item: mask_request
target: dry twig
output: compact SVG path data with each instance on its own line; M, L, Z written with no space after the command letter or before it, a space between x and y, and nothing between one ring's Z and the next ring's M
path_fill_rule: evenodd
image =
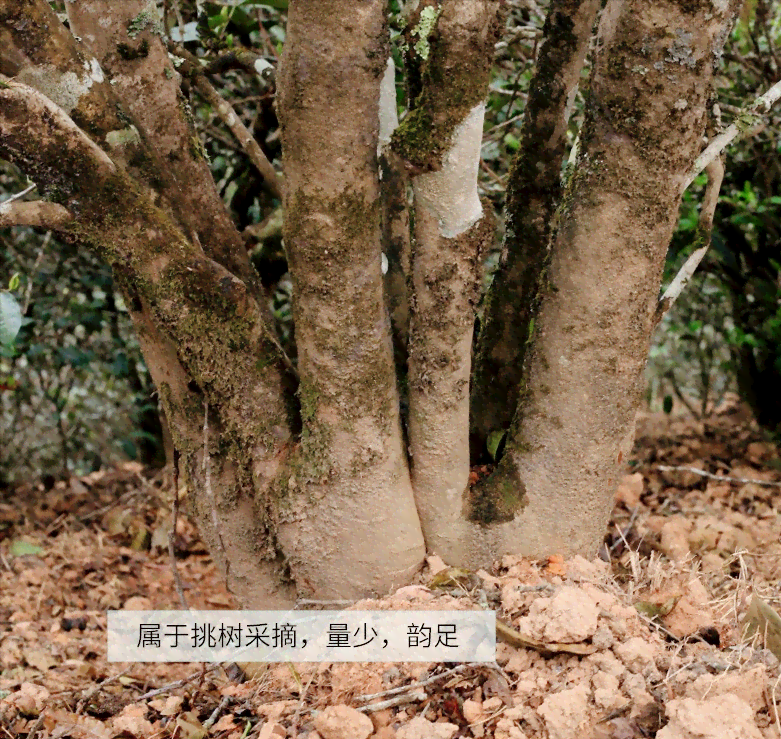
M679 466L657 465L657 469L661 471L681 471L690 472L699 476L714 480L742 484L753 484L769 486L781 487L781 482L773 481L769 481L752 478L747 478L726 476L707 472L703 470L687 466Z

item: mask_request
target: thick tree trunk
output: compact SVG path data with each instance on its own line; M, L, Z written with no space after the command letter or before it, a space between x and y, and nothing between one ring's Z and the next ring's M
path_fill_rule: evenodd
M560 198L562 161L565 152L568 118L600 4L599 0L552 0L545 23L543 39L524 114L520 149L512 164L509 176L505 214L505 237L501 262L485 300L485 308L479 334L472 387L471 447L473 459L487 458L487 440L490 433L508 429L518 401L530 325L537 307L540 282L548 252L548 241L554 214Z
M518 406L505 453L496 471L472 497L470 515L500 530L500 549L525 553L552 552L594 554L603 536L618 478L632 442L665 255L676 222L684 178L701 147L714 60L718 59L735 3L718 8L709 2L645 2L641 0L611 0L603 13L578 163L564 201L527 360Z
M424 548L403 447L393 354L383 294L379 183L377 165L380 88L389 55L384 1L372 0L348 8L339 0L302 0L290 6L286 41L279 78L278 106L283 142L285 177L285 243L294 284L294 315L301 383L300 394L305 429L281 494L289 503L289 518L278 531L299 583L327 595L358 595L368 590L381 591L406 581L423 560Z

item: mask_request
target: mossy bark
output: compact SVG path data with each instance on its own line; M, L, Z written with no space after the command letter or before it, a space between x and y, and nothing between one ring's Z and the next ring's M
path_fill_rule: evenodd
M29 87L12 82L1 91L0 154L20 165L35 178L42 192L57 192L62 203L75 217L63 230L63 235L89 247L111 265L117 275L168 418L175 442L188 472L196 513L207 543L228 542L212 549L231 587L242 599L278 589L281 567L273 531L275 510L270 488L278 473L280 456L291 437L283 364L275 344L267 339L260 310L244 284L220 265L208 259L196 244L188 241L168 214L153 204L147 189L114 164L56 105ZM202 430L209 405L211 434ZM210 513L219 510L219 538Z
M352 581L352 595L401 583L422 561L424 549L402 441L398 395L381 268L380 196L377 163L380 84L386 69L389 50L384 1L373 0L349 7L336 0L304 0L291 5L277 97L284 155L285 183L285 243L294 284L293 310L298 351L304 436L292 459L285 484L290 520L280 528L280 539L300 580L319 592L345 594L344 581Z
M477 343L472 391L472 408L470 440L473 460L488 461L487 439L491 432L505 430L509 427L519 396L520 381L530 327L538 302L538 293L547 255L551 224L561 193L561 173L570 104L577 85L600 4L599 0L552 0L543 31L543 39L524 114L520 148L512 163L508 181L505 214L505 235L501 261L487 295Z
M405 384L410 315L411 243L408 198L410 183L401 159L393 151L386 151L378 158L381 174L381 200L382 248L387 260L387 271L384 278L386 302L391 322L396 370L400 380L400 394L404 389L401 384Z
M451 562L482 551L482 533L463 517L461 501L468 484L470 465L468 440L469 392L473 330L481 276L481 255L493 239L494 223L491 203L482 205L476 192L484 109L494 49L502 19L502 3L492 0L448 0L440 5L422 4L411 24L417 42L410 47L408 64L417 66L421 87L414 93L413 109L393 135L393 147L407 162L412 175L414 198L414 245L412 256L410 293L411 313L408 350L409 452L415 499L428 548ZM428 29L423 21L431 18Z
M124 103L136 126L145 139L152 142L162 161L159 176L163 181L161 190L172 203L177 217L190 238L196 237L207 255L239 277L259 295L263 294L259 280L249 261L246 248L215 185L207 162L197 148L181 145L198 136L192 123L189 107L180 90L181 79L169 57L157 27L162 22L146 0L129 0L118 5L107 0L74 0L65 4L70 27L95 57L106 75L110 77L114 91ZM126 54L122 48L137 48L142 43L147 53ZM148 23L133 23L145 13L150 15Z
M424 537L453 564L484 565L504 553L594 552L602 535L622 459L628 448L667 244L674 225L682 183L701 141L712 73L735 3L611 0L604 11L578 165L563 203L534 329L522 337L529 340L515 417L498 471L477 488L468 490L469 366L479 247L490 232L475 190L482 112L500 2L445 0L438 12L416 99L433 124L411 149L416 206L409 359L411 476L400 426L399 399L381 269L382 224L377 156L379 92L389 53L384 1L299 0L291 4L278 98L286 168L285 243L295 284L294 310L301 382L294 398L286 366L253 286L254 279L200 237L198 227L183 210L190 202L169 186L150 132L128 137L134 118L52 14L45 0L0 0L0 36L12 49L0 48L0 71L24 75L27 84L4 77L0 90L0 156L18 164L72 219L56 224L64 236L92 249L111 265L120 282L181 457L198 526L230 585L245 607L274 607L302 593L328 598L382 593L407 581L424 557ZM150 37L146 56L117 55L116 66L145 64L154 50ZM134 44L148 28L133 25ZM21 12L29 15L29 25L15 23ZM412 145L409 129L396 139Z

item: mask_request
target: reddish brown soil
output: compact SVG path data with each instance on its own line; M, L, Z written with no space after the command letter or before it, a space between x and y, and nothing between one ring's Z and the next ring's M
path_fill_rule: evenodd
M7 492L0 506L0 736L97 738L120 737L176 737L352 739L447 739L470 736L503 739L629 739L655 736L661 739L781 739L777 712L781 634L766 620L767 650L761 638L743 639L743 624L751 602L777 608L781 599L781 521L778 486L759 484L781 480L778 452L740 411L733 408L706 424L658 416L640 419L637 444L619 491L602 559L533 562L508 557L488 571L442 574L443 563L433 557L418 581L371 607L491 607L519 633L549 647L526 649L500 643L495 666L424 664L283 664L248 668L249 679L241 684L218 669L197 665L107 664L105 609L180 608L166 546L170 519L170 486L133 465L55 484L32 483ZM191 523L180 519L176 536L177 562L191 608L218 609L234 607ZM661 471L658 466L696 467L712 475L745 480L723 480L683 470Z

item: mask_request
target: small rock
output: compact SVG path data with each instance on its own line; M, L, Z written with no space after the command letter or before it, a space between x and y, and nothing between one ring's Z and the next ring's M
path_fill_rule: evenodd
M411 585L405 586L395 591L394 598L411 601L414 600L430 600L434 598L434 596L428 588L422 585L415 584Z
M538 598L532 604L528 615L519 620L518 627L522 634L548 642L575 643L583 641L593 636L598 626L599 608L589 595L577 587L565 586L552 598Z
M612 652L598 652L586 658L588 662L593 664L600 670L608 673L619 679L622 678L626 671L623 665Z
M353 708L346 705L337 705L327 707L314 718L314 726L323 739L367 739L375 730L369 717Z
M594 690L594 700L596 704L607 711L611 711L625 704L626 700L619 689L619 681L615 676L605 672L599 671L592 678L592 686Z
M459 730L459 726L449 723L433 723L420 716L415 716L411 721L398 729L397 734L397 739L452 739Z
M390 708L371 712L369 716L375 729L376 730L389 725L393 719L393 714Z
M689 548L688 533L691 528L691 524L681 517L673 517L662 525L660 536L660 546L663 552L673 561L680 562L686 559L690 553Z
M431 555L426 558L426 561L429 567L431 575L435 575L440 572L444 570L448 567L442 559L442 558L437 555Z
M528 739L527 735L516 725L514 721L502 717L497 723L494 739Z
M640 499L644 489L644 478L640 472L623 476L618 486L615 497L616 502L622 503L628 508L634 508L640 503Z
M639 637L633 637L613 648L616 655L631 672L636 673L642 673L647 669L649 665L654 665L655 649L651 644Z
M581 684L573 688L548 695L536 711L545 721L549 739L571 739L578 736L582 724L588 715L588 698L589 690L586 686Z
M733 694L750 706L755 711L762 710L766 705L765 701L764 690L767 679L767 668L763 665L759 665L745 672L716 675L707 674L700 676L686 688L686 697L702 700L706 697L713 698L726 694Z
M692 698L673 699L666 704L666 713L670 722L656 734L657 739L762 739L762 735L754 720L754 712L750 706L735 695L727 694L705 700L696 700Z
M485 730L483 723L486 715L481 702L469 699L463 701L462 710L465 719L470 725L470 730L474 737L483 737Z
M480 720L484 717L484 713L482 703L469 699L463 701L462 711L465 719L470 724Z
M711 598L705 587L699 579L695 577L686 582L684 591L673 609L662 618L663 625L673 634L680 639L694 634L714 624L714 616L710 604Z
M615 640L612 630L605 624L601 624L592 637L592 643L598 650L606 650L611 648L615 644Z

